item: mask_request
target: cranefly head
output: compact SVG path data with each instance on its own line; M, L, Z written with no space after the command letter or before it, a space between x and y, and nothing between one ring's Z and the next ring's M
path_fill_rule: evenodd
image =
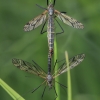
M48 13L49 15L53 15L54 13L54 9L53 4L50 4L48 7Z

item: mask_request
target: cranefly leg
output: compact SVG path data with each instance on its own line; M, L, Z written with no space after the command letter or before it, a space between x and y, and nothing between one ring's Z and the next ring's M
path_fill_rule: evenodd
M45 82L47 81L44 81L41 85L40 85L32 91L32 93L36 91L39 87L43 85L44 82Z
M58 33L56 33L57 35L65 32L64 31L63 29L57 20L58 19L55 19L57 23L61 29L62 31Z
M48 31L43 31L44 29L45 23L46 25L47 20L46 20L43 25L40 33L42 34L46 32Z
M46 87L45 85L41 98L43 99L44 94Z
M55 87L53 86L56 98L55 96L54 100L56 100L57 96L58 97Z

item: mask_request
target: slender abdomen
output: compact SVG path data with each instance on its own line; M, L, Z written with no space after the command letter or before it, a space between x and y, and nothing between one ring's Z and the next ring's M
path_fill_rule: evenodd
M55 29L54 24L54 18L52 14L52 16L48 15L48 20L47 31L48 45L49 49L48 58L48 62L49 66L51 66L51 58L53 54L54 48L54 27ZM51 73L51 69L50 69L51 67L49 67L50 71Z

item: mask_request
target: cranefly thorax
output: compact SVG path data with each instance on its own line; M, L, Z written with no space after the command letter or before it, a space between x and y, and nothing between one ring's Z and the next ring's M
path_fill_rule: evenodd
M48 74L46 78L49 88L52 88L52 82L53 78L51 74L48 72Z

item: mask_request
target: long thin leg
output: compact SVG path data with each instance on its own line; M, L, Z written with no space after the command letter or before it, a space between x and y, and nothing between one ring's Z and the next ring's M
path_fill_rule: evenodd
M61 60L57 61L57 63L61 62L65 60L65 58L64 58Z
M43 31L45 25L47 21L48 20L46 20L43 25L40 33L42 34L46 32L48 31ZM64 30L63 29L57 20L55 19L58 24L60 27L62 31L63 32L55 33L58 34L64 33ZM60 12L63 13L67 13L65 12ZM49 0L47 0L47 1L48 1Z
M64 88L68 88L66 86L56 81L54 82L56 82L60 85L62 89L66 92L66 89Z
M45 81L44 82L32 91L31 93L35 92L40 86L42 86Z
M40 85L32 91L32 93L36 91L42 84Z
M62 69L62 68L65 63L63 63L63 65L62 63L58 69L60 71L55 72L57 71L54 72L53 77L57 77L57 73L58 75L59 73Z
M60 24L59 23L56 18L56 16L54 17L57 23L60 27L62 31L63 32L55 33L58 34L64 33L64 31ZM63 13L67 13L65 12L60 12Z
M36 91L45 81L43 83L33 90L34 89L29 90L28 92L23 94L23 96L30 92L32 93ZM21 97L20 97L17 99L15 100L20 100Z
M58 97L55 87L53 86L56 97L53 99L56 100L57 96Z
M62 31L63 32L56 33L57 35L65 32L64 31L63 29L57 20L58 19L55 19L58 24L60 27Z
M60 65L58 69L61 70L59 69L63 69L62 68L65 63L64 61L64 63ZM64 59L65 61L65 58L56 62L59 63L63 61ZM54 73L54 69L53 67L53 71ZM53 74L53 75L54 76L56 73ZM54 65L54 67L55 67L55 66Z
M45 85L41 98L43 99L44 94L46 87Z
M65 60L65 58L63 59L59 61L58 62L57 58L53 68L53 74L54 72L53 77L55 75L54 71L56 64L64 60ZM62 64L61 65L59 68L60 70L62 68L65 63L65 62Z
M55 68L55 67L58 61L57 62L57 58L56 60L53 68L53 73Z
M61 86L65 88L68 88L66 86L56 81L54 82L56 82Z
M48 20L46 20L43 25L40 33L42 34L46 32L48 31L43 31L45 25L47 21Z

